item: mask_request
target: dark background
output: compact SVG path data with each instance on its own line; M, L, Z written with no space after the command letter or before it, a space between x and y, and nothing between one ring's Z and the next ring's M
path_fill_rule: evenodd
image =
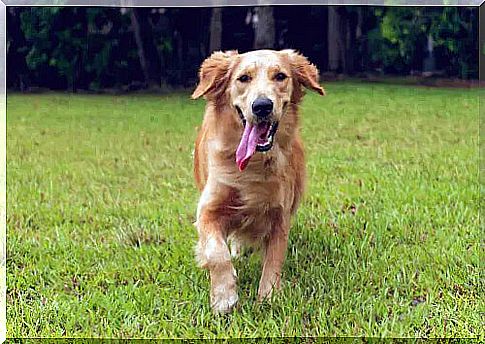
M7 15L7 87L11 90L29 91L40 88L75 92L81 90L100 91L111 89L127 91L141 89L159 89L179 87L193 87L197 81L197 71L200 64L212 51L236 49L242 52L254 49L267 48L277 49L290 48L299 50L318 66L322 74L328 77L339 75L362 77L390 75L395 76L419 75L466 79L478 79L478 7L383 7L361 6L275 6L269 7L173 8L9 7Z

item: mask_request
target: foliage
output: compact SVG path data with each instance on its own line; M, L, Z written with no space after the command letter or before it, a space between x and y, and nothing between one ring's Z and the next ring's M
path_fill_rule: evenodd
M56 8L35 8L18 10L21 22L21 28L27 45L19 48L22 52L26 51L25 58L31 74L36 83L55 89L62 89L66 87L73 89L77 87L96 89L100 86L113 86L111 82L130 82L134 75L139 75L136 71L138 65L137 54L133 54L132 35L128 30L130 22L128 18L120 13L119 9L99 8ZM132 74L128 79L126 74ZM128 72L128 66L132 66Z
M433 24L430 29L430 33L436 41L437 49L437 55L448 62L445 67L450 75L457 75L463 78L476 78L478 74L478 69L477 56L479 51L478 46L478 14L475 8L468 8L446 7L441 12L435 11L433 18Z
M461 78L478 78L478 64L477 53L472 53L477 51L478 27L477 8L445 7L441 8L425 7L395 7L384 9L376 9L375 14L379 22L378 26L369 31L369 39L372 62L376 65L380 65L385 71L399 73L407 73L413 70L421 70L424 57L428 54L426 47L428 36L432 37L434 44L434 53L437 60L438 68L444 69L447 75L457 76Z
M26 11L21 14L22 29L28 42L32 43L31 48L26 57L27 64L31 69L35 71L39 69L52 67L60 76L66 78L69 89L73 89L75 80L78 75L79 65L83 59L85 30L84 26L86 21L84 9L75 8L69 9L63 8L40 8L35 11ZM69 16L65 15L68 10Z
M8 86L12 88L22 88L22 83L54 89L87 89L94 90L113 87L130 89L145 81L140 58L140 48L137 44L130 15L132 9L127 8L77 7L46 7L24 8L9 8L7 19L8 73ZM478 32L478 16L476 8L456 7L427 8L421 7L345 7L341 14L348 17L350 27L354 30L359 11L365 12L359 40L347 47L347 55L353 55L358 64L351 70L362 71L382 70L387 73L404 74L422 70L427 36L433 36L438 69L444 71L445 75L466 78L478 78L478 48L476 39ZM158 9L143 9L150 35L145 31L144 36L149 38L152 50L146 49L147 58L161 67L158 84L193 86L196 81L197 67L209 53L208 49L210 8L162 8ZM275 23L278 48L299 48L318 63L321 71L325 71L327 62L324 39L326 9L308 6L295 8L279 7L275 14ZM244 50L252 46L253 33L244 22L247 8L225 8L223 12L223 49L237 49ZM304 26L294 20L295 13L308 19L308 25ZM317 19L321 24L321 34L313 27Z
M188 101L189 93L148 96L12 95L8 95L7 162L7 328L9 337L124 337L253 337L333 336L398 337L466 337L483 335L483 284L480 278L481 233L479 219L478 90L420 89L392 85L378 86L339 82L326 84L327 98L308 93L302 106L302 133L307 155L308 191L291 229L289 250L283 273L283 290L271 305L255 303L261 266L257 255L246 255L236 262L241 303L235 313L227 317L213 317L209 307L208 274L196 266L193 249L197 236L194 223L198 194L192 177L192 147L204 107L204 101Z

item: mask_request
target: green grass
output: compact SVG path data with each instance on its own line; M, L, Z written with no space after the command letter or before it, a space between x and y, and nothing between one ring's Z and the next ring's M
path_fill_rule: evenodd
M208 273L196 267L193 251L197 236L193 223L198 197L192 175L192 152L197 126L201 123L204 101L189 101L189 94L110 96L64 95L8 95L7 134L8 337L191 337L346 336L451 337L481 336L483 332L484 291L479 272L480 240L479 217L478 90L457 90L349 83L328 83L327 98L308 93L302 106L303 132L307 155L308 191L292 227L282 292L270 303L259 305L255 302L260 272L259 255L247 255L235 263L239 276L240 305L232 315L216 317L210 313Z

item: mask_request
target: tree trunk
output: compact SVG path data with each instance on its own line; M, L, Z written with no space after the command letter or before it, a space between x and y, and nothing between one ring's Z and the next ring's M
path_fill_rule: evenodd
M353 39L349 21L345 12L345 6L329 6L328 11L328 56L329 70L335 72L342 73L347 73L352 66L349 55L352 53L351 49L352 41Z
M8 85L6 86L17 88L23 92L27 90L29 86L29 69L26 62L26 53L20 51L20 48L25 48L27 44L25 38L24 34L21 28L21 23L20 16L22 11L30 10L22 7L10 7L6 9L9 13L8 20L6 20L7 28L6 32L8 41L7 47L8 51L6 56L7 62L3 67L7 69L7 74L10 76L7 79Z
M360 48L360 53L358 57L356 59L357 64L356 69L361 72L364 70L364 56L365 48L364 44L365 44L364 38L363 25L363 10L360 6L357 9L357 20L356 29L355 33L356 43Z
M210 28L210 35L209 54L213 52L221 49L222 27L222 7L213 7L212 10Z
M253 49L273 49L275 45L275 23L274 18L273 7L267 6L257 7L254 9L253 22L255 33L254 38Z
M339 27L340 25L340 18L336 6L328 6L328 40L327 44L328 50L328 70L334 72L338 70L340 66L341 59L339 55L340 51L339 46L339 42L341 42L340 31Z
M143 8L133 8L130 13L132 26L137 46L140 63L146 84L149 86L160 86L160 58L154 42L152 30L148 18L148 12Z
M358 18L358 13L354 11L346 13L346 24L345 28L346 32L345 59L345 64L344 73L351 75L355 73L355 62L357 58L357 54L356 53L357 49L356 38L357 34Z
M184 62L183 47L183 38L180 32L179 31L175 31L174 33L174 37L175 53L177 61L175 65L176 67L176 83L180 85L184 82L183 77Z

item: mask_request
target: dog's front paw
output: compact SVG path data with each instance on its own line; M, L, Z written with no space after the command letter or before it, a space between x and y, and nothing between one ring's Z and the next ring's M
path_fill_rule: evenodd
M213 312L219 314L226 314L231 312L236 305L238 301L238 297L235 286L227 288L225 286L221 286L216 288L211 294L211 304Z
M258 290L258 302L268 301L272 301L271 300L273 293L279 291L281 288L280 284L280 280L279 278L275 280L270 282L268 281L261 281Z
M263 302L264 301L271 301L271 299L273 292L274 287L268 287L270 288L263 289L260 287L258 291L258 297L257 299L259 303Z

